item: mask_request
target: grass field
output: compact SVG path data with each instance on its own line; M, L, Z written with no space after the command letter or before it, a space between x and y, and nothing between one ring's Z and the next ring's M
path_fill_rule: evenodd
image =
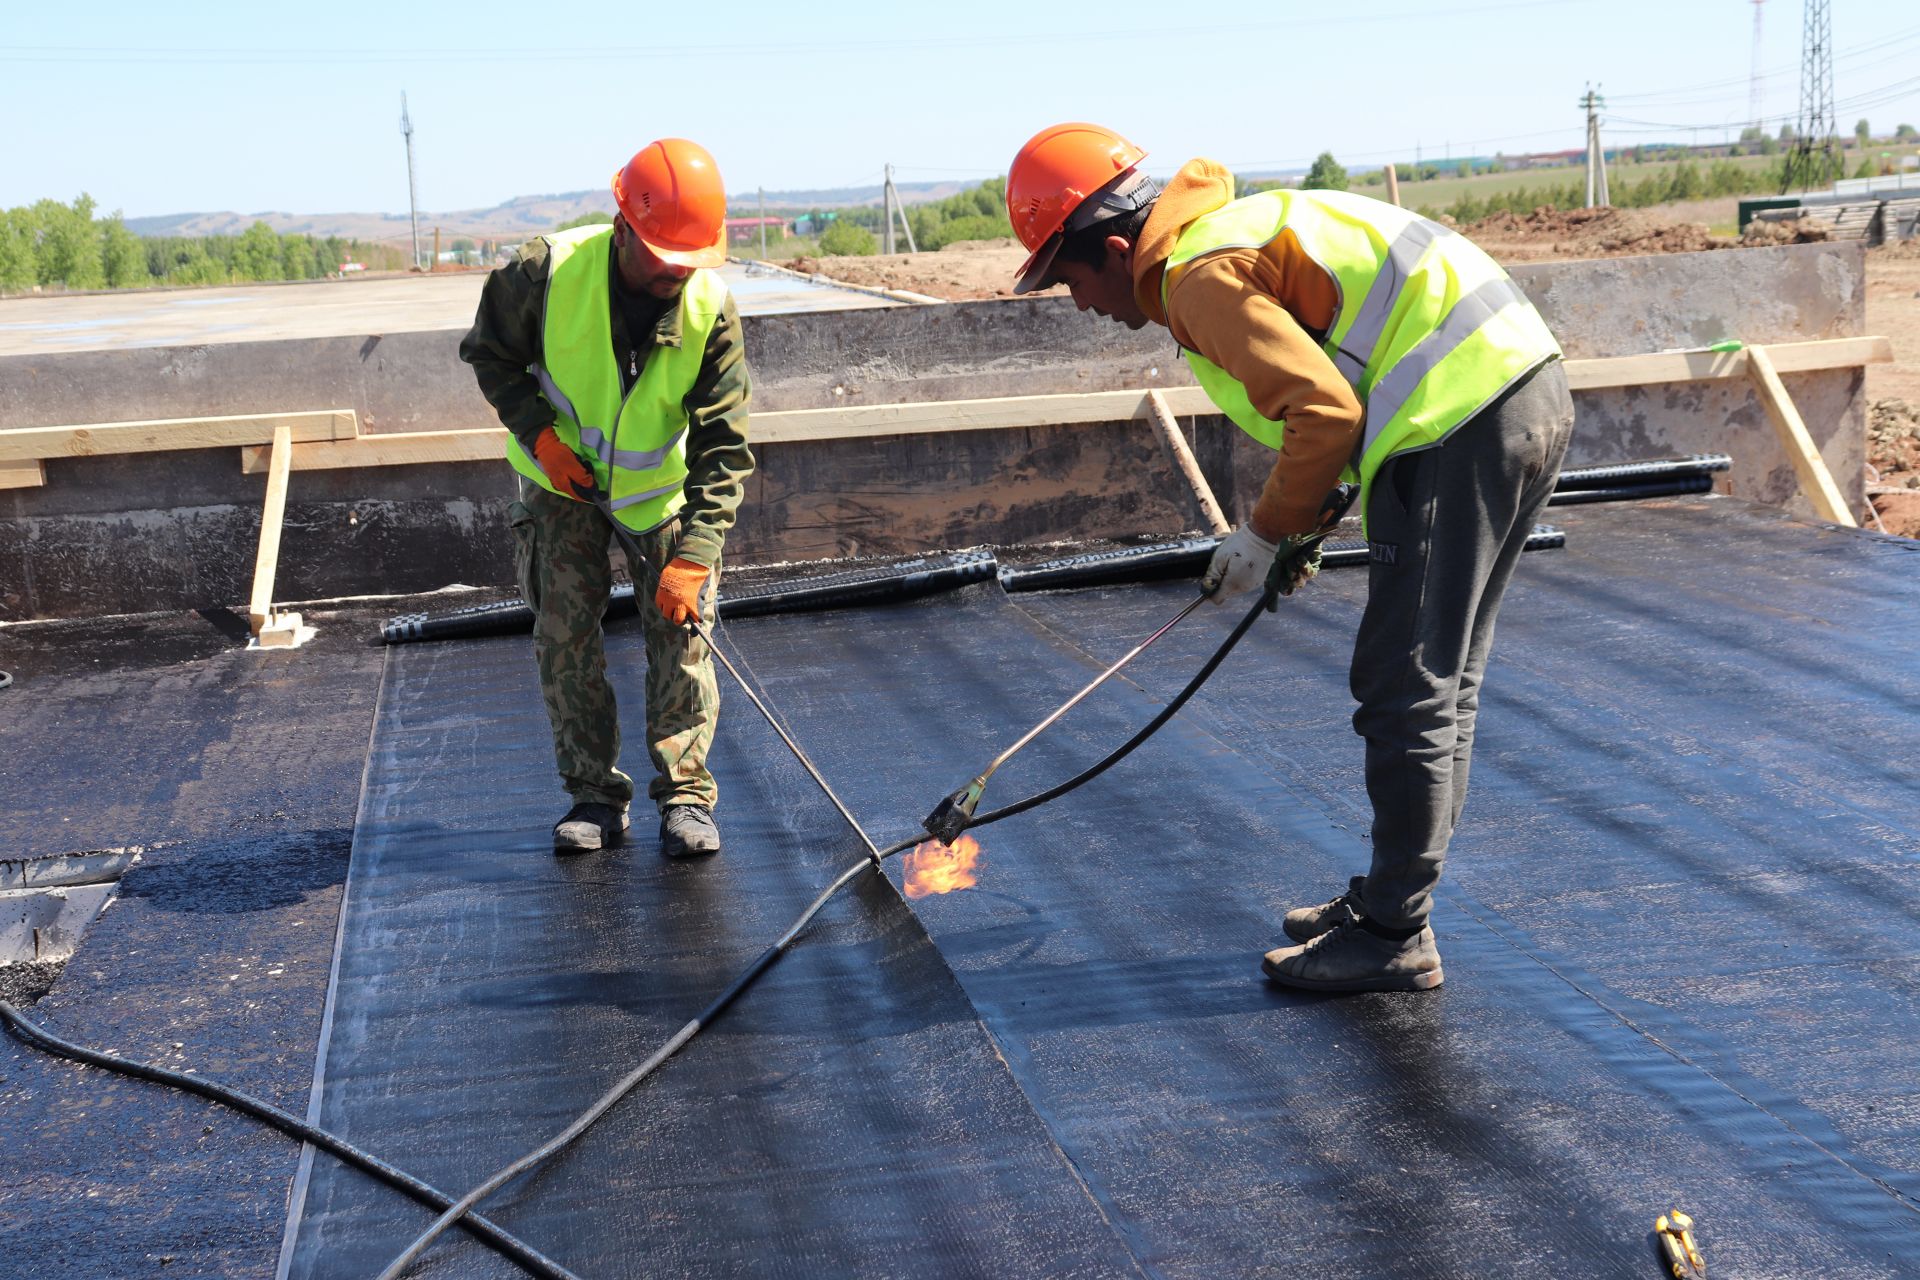
M1543 191L1569 184L1584 184L1584 167L1577 165L1558 168L1523 170L1463 178L1456 176L1401 184L1401 201L1406 207L1442 210L1466 197L1484 201L1487 197L1531 190ZM1630 162L1608 165L1609 187L1615 193L1650 176L1670 174L1678 162L1667 160L1635 164ZM1745 170L1760 171L1778 162L1778 156L1744 156L1723 160L1693 160L1703 171L1709 164L1729 162ZM1900 157L1920 153L1920 146L1879 144L1870 153L1876 157L1883 152L1893 155L1896 168ZM1356 178L1350 188L1364 194L1382 195L1385 180L1372 186ZM1858 165L1862 154L1856 149L1845 152L1849 177Z

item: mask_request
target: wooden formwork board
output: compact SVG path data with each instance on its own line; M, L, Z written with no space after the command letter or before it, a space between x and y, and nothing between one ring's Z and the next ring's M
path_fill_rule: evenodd
M43 486L45 482L44 461L35 459L20 461L0 461L0 489L22 488Z
M192 418L0 430L0 463L30 461L51 458L98 456L230 446L263 445L273 441L277 428L286 427L296 443L350 439L358 434L357 414L348 408L307 412Z

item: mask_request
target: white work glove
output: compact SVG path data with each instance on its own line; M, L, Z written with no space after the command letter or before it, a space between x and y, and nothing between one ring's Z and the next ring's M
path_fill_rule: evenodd
M1211 594L1211 603L1217 606L1225 604L1230 597L1263 588L1278 551L1277 545L1262 538L1247 525L1243 524L1222 540L1216 550L1200 585Z

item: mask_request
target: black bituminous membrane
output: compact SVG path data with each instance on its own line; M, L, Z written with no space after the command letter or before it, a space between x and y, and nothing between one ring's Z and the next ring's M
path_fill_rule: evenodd
M61 1036L220 1079L296 1112L305 1108L382 656L364 642L372 611L311 612L321 636L302 649L261 654L237 647L246 621L216 613L39 624L0 630L0 664L17 678L0 697L0 842L11 857L130 845L148 846L51 991L27 1013ZM63 1280L109 1277L270 1275L283 1228L285 1193L300 1160L297 1144L206 1101L51 1058L0 1034L0 1276Z
M702 863L664 862L643 799L626 849L560 860L551 853L550 827L564 805L527 642L502 639L391 650L357 825L318 1119L455 1195L560 1128L716 995L863 847L744 699L732 697L711 765L721 780L726 852ZM949 970L893 888L867 878L827 908L804 941L716 1025L549 1166L486 1201L486 1213L583 1276L882 1276L944 1274L1068 1277L1135 1274L1123 1235L1109 1226L1009 1074ZM296 1277L374 1275L426 1225L429 1215L321 1157L299 1197L287 1272ZM457 1231L439 1243L416 1274L470 1277L518 1273ZM638 636L615 631L608 654L617 688L639 690L645 666ZM638 698L629 700L630 743L640 735Z
M1910 641L1920 620L1920 545L1810 526L1724 499L1568 512L1569 551L1527 558L1502 616L1468 807L1434 916L1448 981L1437 993L1334 998L1289 994L1261 982L1257 966L1287 907L1327 899L1366 866L1367 810L1345 679L1366 576L1328 574L1261 623L1183 715L1110 775L1044 809L976 832L987 853L980 888L914 904L1036 1109L1149 1271L1166 1275L1256 1275L1324 1268L1357 1275L1652 1275L1652 1220L1675 1203L1695 1215L1712 1268L1741 1277L1920 1275L1920 970L1920 799L1911 781L1920 692ZM809 751L862 818L891 835L1191 596L1189 583L1006 597L990 586L866 613L759 619L730 627ZM1209 610L1149 651L1125 686L1099 694L995 776L983 810L1071 774L1127 736L1198 664L1232 622Z

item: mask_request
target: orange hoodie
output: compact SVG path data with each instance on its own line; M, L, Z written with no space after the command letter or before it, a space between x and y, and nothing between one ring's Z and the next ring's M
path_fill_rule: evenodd
M1150 319L1169 328L1177 343L1206 357L1244 385L1254 408L1267 418L1286 422L1282 448L1249 519L1254 531L1271 540L1313 530L1323 502L1352 455L1360 435L1363 411L1353 390L1320 346L1335 316L1339 296L1334 278L1307 255L1289 229L1263 247L1224 249L1177 267L1163 307L1161 283L1177 238L1189 224L1232 200L1232 174L1214 161L1196 159L1186 163L1157 199L1133 253L1135 298Z

